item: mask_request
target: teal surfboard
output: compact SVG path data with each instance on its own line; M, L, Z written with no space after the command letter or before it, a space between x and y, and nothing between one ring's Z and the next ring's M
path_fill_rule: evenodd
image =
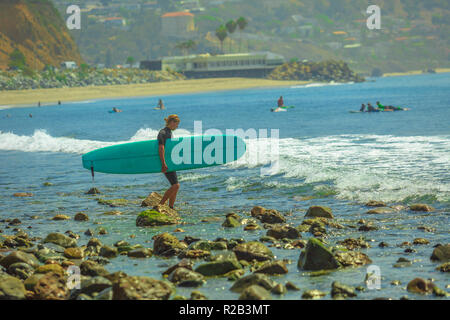
M210 136L193 136L168 139L165 145L165 158L168 168L168 172L193 169L219 165L237 160L244 155L246 148L246 144L240 137L232 135L212 135ZM89 170L103 173L122 174L135 174L154 173L161 172L161 164L158 151L158 140L149 140L115 145L95 150L83 155L82 160L83 167Z

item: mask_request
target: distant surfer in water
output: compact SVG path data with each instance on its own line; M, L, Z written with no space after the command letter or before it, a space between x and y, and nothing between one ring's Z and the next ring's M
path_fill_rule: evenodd
M280 98L278 100L278 108L285 106L284 105L283 97L281 95Z
M162 100L163 99L159 99L158 105L158 109L164 110L165 108L164 104Z
M366 107L365 104L362 104L360 110L360 112L364 112Z
M166 126L160 130L157 138L159 147L159 155L161 162L161 170L165 175L171 185L171 187L164 193L163 197L160 202L161 203L153 208L159 212L159 205L164 205L167 200L169 200L169 207L173 209L176 198L180 185L178 182L177 175L176 171L167 172L168 168L165 159L165 146L166 140L172 138L172 131L177 129L180 122L179 118L176 114L172 114L167 118L165 118Z

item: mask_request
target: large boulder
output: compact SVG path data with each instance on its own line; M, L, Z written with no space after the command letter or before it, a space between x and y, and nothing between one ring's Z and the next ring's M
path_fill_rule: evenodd
M142 201L141 206L144 207L153 207L159 205L159 208L160 207L159 211L167 216L176 219L180 218L177 212L177 211L171 208L166 204L164 205L160 205L159 204L162 198L162 196L156 192L152 192Z
M260 286L256 285L252 285L248 287L240 294L239 300L270 300L272 299L269 292L264 288Z
M51 272L46 274L41 278L38 281L34 288L34 299L41 300L66 300L69 296L69 289L66 278L62 274L56 273Z
M96 262L91 260L85 260L87 261L83 261L80 265L80 271L82 275L91 276L93 277L98 276L107 276L109 273L103 266Z
M408 283L407 287L407 291L408 291L412 293L427 294L432 293L435 286L433 282L420 278L416 278L414 279Z
M74 247L76 246L77 242L76 240L63 234L57 233L49 233L43 242L46 243L52 243L56 244L65 248Z
M146 210L141 212L136 219L136 226L143 227L154 226L169 225L176 224L177 220L174 218L163 213L161 213L155 210L151 209L152 210Z
M416 211L429 212L435 211L435 210L432 206L425 204L414 204L410 206L410 210L412 211Z
M278 261L268 261L264 263L255 271L253 272L258 273L260 273L272 275L279 275L288 273L288 270L286 266L285 262L277 260Z
M332 209L328 207L324 206L311 206L305 215L305 217L321 217L325 218L332 219L334 218L332 213Z
M251 215L259 220L264 223L274 224L277 223L285 223L286 219L276 210L272 209L267 209L263 207L259 206L255 206L251 211Z
M436 246L431 255L430 259L434 261L449 262L450 260L450 244L445 244L447 245L440 245Z
M295 228L288 225L276 225L267 231L267 235L276 239L288 238L289 239L297 239L301 237L301 235L299 231Z
M339 263L341 265L345 267L351 266L353 267L357 267L368 264L372 263L371 259L365 254L361 252L353 251L350 251L346 252L339 252L335 253L334 257Z
M200 286L205 282L204 277L201 273L196 272L186 268L180 267L181 268L177 268L170 274L169 279L169 281L181 287L196 287Z
M331 251L327 248L318 240L314 238L310 238L307 243L306 247L301 253L298 262L298 268L311 271L332 269L336 269L340 267L340 264L333 255Z
M154 244L153 251L155 255L163 256L167 257L177 255L182 251L187 248L186 244L181 242L174 236L168 233L162 233L154 237Z
M24 300L26 296L26 290L22 281L12 276L5 274L0 274L0 300Z
M13 251L8 255L0 260L0 265L8 269L10 265L14 264L15 263L24 263L36 268L39 266L39 262L37 258L34 255L26 253L22 251Z
M195 272L199 273L205 276L218 276L223 275L229 272L235 270L243 268L236 259L219 259L221 260L213 261L202 264L195 269Z
M276 282L271 279L267 276L263 274L254 273L238 279L233 285L230 289L231 291L239 293L243 292L248 287L253 285L257 285L264 288L269 291L273 289L277 284Z
M253 241L254 242L241 243L234 247L233 251L238 259L239 260L245 260L250 262L253 260L262 261L271 260L274 256L270 249L263 244L259 242Z
M127 276L129 277L122 278L113 284L113 300L168 300L172 293L175 291L173 286L168 282L154 279L149 277L141 276Z
M356 297L357 295L355 292L354 288L351 287L341 283L337 281L332 282L331 296L335 299L339 298Z

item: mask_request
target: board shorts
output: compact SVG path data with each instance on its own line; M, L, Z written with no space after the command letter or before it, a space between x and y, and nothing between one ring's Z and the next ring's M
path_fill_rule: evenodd
M177 175L176 171L171 171L173 172L168 172L164 173L166 177L172 186L173 185L178 183Z

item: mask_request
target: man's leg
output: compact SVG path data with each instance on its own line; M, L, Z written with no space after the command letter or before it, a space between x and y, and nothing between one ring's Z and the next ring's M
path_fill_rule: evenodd
M171 196L174 191L174 185L172 185L165 193L163 196L163 197L160 202L160 205L164 205L167 200L170 199Z
M172 185L171 190L173 187L173 192L170 194L169 199L169 204L170 208L174 209L174 204L176 200L177 194L178 191L180 186L179 183Z

